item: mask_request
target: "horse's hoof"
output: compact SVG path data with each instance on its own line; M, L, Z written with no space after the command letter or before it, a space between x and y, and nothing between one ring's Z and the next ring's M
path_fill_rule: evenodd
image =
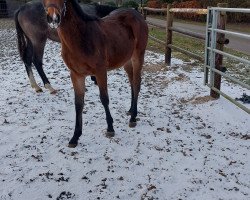
M69 143L68 146L70 148L75 148L77 146L77 142L76 144L72 143Z
M137 122L129 122L129 126L130 128L134 128L137 124Z
M57 90L52 90L54 91L50 91L50 94L56 94L57 92Z
M39 88L35 90L37 94L38 93L40 93L44 91L40 88Z
M115 133L114 131L107 131L106 133L106 137L114 137Z

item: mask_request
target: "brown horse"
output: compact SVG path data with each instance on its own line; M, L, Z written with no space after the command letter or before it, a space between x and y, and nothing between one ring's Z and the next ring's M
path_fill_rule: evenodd
M112 70L124 65L124 68L128 75L131 86L131 95L132 93L131 106L129 112L131 116L129 123L129 127L136 127L136 122L138 95L140 90L141 80L141 72L144 60L144 56L148 38L148 27L144 19L139 12L132 9L119 9L114 11L109 15L101 19L96 17L90 16L83 12L80 8L79 4L74 0L43 0L44 6L46 10L48 24L53 28L57 28L58 34L60 38L62 47L62 56L66 64L70 70L71 78L73 84L75 95L75 101L76 119L74 135L69 143L69 147L74 147L78 145L78 140L82 133L82 114L84 101L85 85L85 77L89 75L95 75L98 85L100 94L100 98L106 113L107 128L106 137L114 137L113 120L109 108L109 101L107 85L107 70Z

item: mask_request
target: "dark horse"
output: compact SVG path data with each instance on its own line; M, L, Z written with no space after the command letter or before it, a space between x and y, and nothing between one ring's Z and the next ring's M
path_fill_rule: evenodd
M50 26L56 28L61 41L62 49L62 56L66 64L70 70L71 79L73 84L75 95L75 101L76 121L74 134L69 143L69 147L76 147L78 143L79 138L82 134L82 114L84 102L85 86L85 79L87 75L95 75L98 85L100 94L100 98L106 113L107 128L106 137L114 137L113 120L109 108L109 101L107 85L107 70L112 70L124 65L124 68L128 75L131 86L131 106L129 112L131 116L129 123L129 127L136 127L136 122L138 98L141 82L141 72L144 60L144 56L148 38L148 27L144 19L139 12L132 9L118 9L112 12L108 16L101 18L90 16L81 10L79 4L74 0L43 0L44 5L47 13L47 19Z
M30 81L31 87L35 89L36 92L41 92L42 90L35 81L32 70L32 63L33 63L43 81L45 88L49 89L50 93L56 93L56 90L51 86L49 81L45 74L43 69L42 62L44 51L45 44L48 38L56 42L60 42L60 38L59 38L56 30L49 27L47 22L46 15L42 2L29 2L19 8L15 14L15 21L17 34L18 44L19 53L21 58L25 65L28 76ZM94 15L102 18L118 7L107 6L109 5L88 4L84 4L81 8L90 15ZM91 77L93 81L95 77Z

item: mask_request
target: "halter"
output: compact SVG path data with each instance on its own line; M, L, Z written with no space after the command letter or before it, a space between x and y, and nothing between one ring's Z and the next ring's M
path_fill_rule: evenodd
M66 12L66 6L67 0L64 0L64 5L62 11L63 12L63 16L65 16Z

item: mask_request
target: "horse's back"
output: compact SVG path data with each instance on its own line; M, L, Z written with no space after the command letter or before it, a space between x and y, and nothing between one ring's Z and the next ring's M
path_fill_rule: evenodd
M115 68L115 67L124 65L128 60L130 60L133 55L143 56L147 45L148 35L148 28L147 24L142 16L136 10L130 9L126 9L118 9L112 12L106 17L102 18L101 22L101 29L104 33L106 37L106 41L105 43L107 50L109 59L108 60L111 69Z
M110 22L115 21L115 23L119 24L122 26L130 27L135 31L139 32L144 35L147 36L148 34L148 27L146 22L141 14L137 11L133 9L129 8L121 8L111 12L109 16L102 18L105 20L103 21Z
M134 9L130 8L120 8L113 11L107 16L102 19L109 21L107 20L115 20L122 23L123 21L124 23L122 24L132 24L138 22L142 24L142 25L147 27L147 23L145 21L143 17L139 12Z
M146 48L148 37L148 26L142 15L137 11L133 9L127 8L121 8L111 12L108 16L103 18L105 24L106 22L108 27L109 26L112 31L112 26L108 25L113 23L113 26L117 25L121 27L123 27L131 32L134 38L141 49Z

